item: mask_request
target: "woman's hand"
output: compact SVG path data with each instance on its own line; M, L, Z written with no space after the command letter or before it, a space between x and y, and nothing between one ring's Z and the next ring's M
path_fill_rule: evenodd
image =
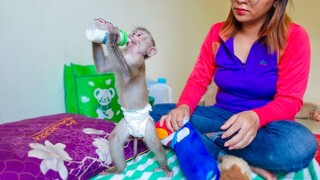
M163 115L160 120L160 126L162 126L164 122L166 123L166 127L172 132L177 130L181 127L183 126L183 120L189 120L190 116L190 109L188 105L182 104L169 112L167 115Z
M236 135L234 136L224 144L225 147L229 147L229 150L237 149L241 149L244 148L250 144L256 136L260 122L259 123L259 118L257 114L253 111L243 111L230 117L221 127L222 130L226 130L227 131L222 134L222 139L227 138L236 133Z

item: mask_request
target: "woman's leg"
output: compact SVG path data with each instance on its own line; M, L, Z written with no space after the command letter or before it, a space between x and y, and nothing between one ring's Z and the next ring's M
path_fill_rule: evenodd
M190 121L195 128L202 134L213 132L217 132L220 131L220 128L226 120L230 118L230 117L234 114L219 108L217 108L213 106L197 106L190 118ZM156 123L160 119L162 115L166 115L170 111L177 106L174 104L158 104L153 106L153 110L149 113Z
M221 136L224 131L221 131L220 127L223 125L226 120L230 118L230 117L234 114L219 108L217 108L213 106L198 106L195 110L190 119L191 124L197 129L202 140L202 141L211 155L216 159L217 159L220 152L221 152L221 149L213 140ZM208 136L209 132L210 134L210 139Z
M221 134L220 127L227 119L234 114L212 106L202 107L204 106L198 106L195 110L190 119L191 123L199 132L202 140L211 154L216 158L221 149L230 154L243 158L252 166L258 167L276 173L286 173L300 170L301 169L307 167L314 156L317 148L317 142L312 132L302 125L296 122L290 121L277 121L269 123L267 126L261 128L257 133L257 135L250 145L243 149L239 150L233 150L229 151L223 144L229 139L221 139ZM175 104L156 105L150 114L156 121L160 119L162 115L166 114L175 107ZM205 133L217 132L217 137L213 136L207 137Z
M169 103L171 104L160 104L154 105L152 108L152 112L151 110L150 115L154 120L156 122L160 120L161 116L166 115L170 111L175 108L176 104L175 104Z
M213 106L198 106L195 110L190 118L190 122L193 126L198 132L203 142L207 149L214 158L217 158L218 155L221 150L219 146L218 147L212 139L213 135L209 136L212 138L208 138L206 134L209 133L213 133L219 135L222 133L220 129L221 125L229 118L234 114L218 108L217 108ZM162 115L165 115L171 110L175 107L175 104L158 104L153 107L153 111L149 113L154 119L156 122L160 119Z
M303 168L307 167L314 156L317 148L317 142L312 132L302 125L296 122L290 121L277 121L269 123L266 127L261 128L258 132L256 137L249 146L243 149L239 150L232 150L230 151L223 146L226 140L221 139L221 137L217 138L215 141L216 144L227 153L240 157L244 159L252 166L257 167L276 173L286 173L300 170Z

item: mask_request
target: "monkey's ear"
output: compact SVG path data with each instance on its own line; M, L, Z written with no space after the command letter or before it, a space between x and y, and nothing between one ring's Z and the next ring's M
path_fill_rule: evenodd
M148 57L151 57L157 54L157 49L155 47L151 47L148 51L147 53Z

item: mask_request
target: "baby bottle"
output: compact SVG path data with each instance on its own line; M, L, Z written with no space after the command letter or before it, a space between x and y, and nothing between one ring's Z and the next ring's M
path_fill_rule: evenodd
M100 30L96 24L97 23L92 22L86 30L86 36L88 40L94 42L99 43L103 43L104 45L107 41L107 36L108 32L105 30ZM119 29L119 36L117 42L119 46L122 46L126 44L128 40L128 36L126 32L121 29Z

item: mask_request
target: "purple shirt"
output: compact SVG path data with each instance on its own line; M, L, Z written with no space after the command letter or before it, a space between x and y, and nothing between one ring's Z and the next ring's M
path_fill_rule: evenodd
M234 53L234 38L230 37L225 43L223 39L217 52L215 61L217 68L214 77L214 82L218 85L219 89L217 93L215 106L236 113L247 110L264 106L266 104L272 100L276 92L277 72L278 74L277 63L277 53L271 54L268 53L268 49L266 45L262 44L261 40L256 41L252 46L245 64L240 61Z

